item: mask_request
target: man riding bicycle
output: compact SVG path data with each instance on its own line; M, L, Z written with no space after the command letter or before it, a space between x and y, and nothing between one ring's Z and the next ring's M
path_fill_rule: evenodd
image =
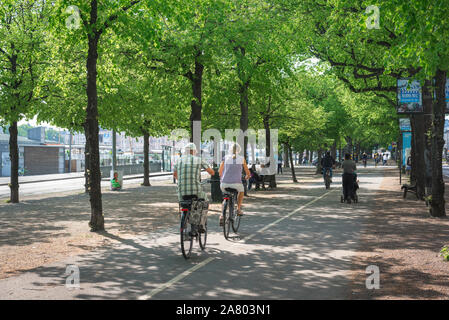
M174 167L173 177L178 181L178 198L181 202L185 196L196 196L200 199L204 199L207 209L208 205L208 201L207 194L202 189L200 180L202 167L212 176L216 173L212 170L208 164L199 157L195 156L196 152L196 147L194 143L188 143L184 149L184 155L179 158Z
M332 177L333 173L332 169L336 163L333 157L331 156L330 151L327 151L325 157L321 159L321 164L323 172L323 178L325 181L326 177L326 172L329 171L330 181L331 183L332 181Z
M366 167L367 163L368 156L367 155L365 151L362 156L362 160L363 160L364 167Z

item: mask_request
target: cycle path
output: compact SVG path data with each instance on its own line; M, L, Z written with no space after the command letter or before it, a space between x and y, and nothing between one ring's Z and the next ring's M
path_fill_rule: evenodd
M201 253L198 243L194 243L192 259L185 261L180 252L177 225L148 236L131 239L123 239L112 236L118 242L85 255L71 258L64 261L40 267L18 276L0 280L0 299L343 299L349 296L349 271L352 257L356 249L363 221L370 213L370 203L382 179L382 170L372 170L360 168L359 204L340 204L341 187L335 182L329 190L325 190L321 179L317 175L314 180L294 185L288 182L288 176L280 177L279 189L272 192L268 198L258 198L257 194L248 202L239 232L231 241L225 240L219 227L216 214L210 217L207 250ZM74 264L80 269L80 288L66 288L66 266Z

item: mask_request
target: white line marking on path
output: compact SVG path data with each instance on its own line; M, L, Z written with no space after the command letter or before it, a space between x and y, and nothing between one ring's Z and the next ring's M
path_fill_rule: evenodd
M153 290L149 293L146 295L141 296L137 299L139 300L148 300L152 298L155 295L171 286L184 278L200 268L204 266L210 262L216 259L215 257L209 257L209 258L191 268L185 271L171 280L167 282L159 287Z
M299 211L319 200L321 199L332 192L337 190L338 189L334 189L332 190L327 192L319 197L314 199L300 207L296 209L287 215L267 225L254 233L243 239L239 241L241 242L245 242L247 240L249 240L258 234L266 230L284 220L290 217Z
M148 300L152 298L152 297L170 287L174 284L178 282L197 270L201 268L217 258L214 257L209 257L209 258L187 270L182 273L169 281L163 284L159 287L153 290L147 294L139 297L138 300ZM299 211L321 199L332 192L338 189L334 189L327 192L319 197L314 199L300 207L296 209L287 215L267 225L239 242L244 242L250 239L260 233L282 221L290 217Z

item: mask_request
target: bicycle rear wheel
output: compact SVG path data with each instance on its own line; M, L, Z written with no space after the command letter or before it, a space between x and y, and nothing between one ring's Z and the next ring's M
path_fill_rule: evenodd
M204 250L206 246L207 240L207 217L206 220L204 227L204 232L200 233L199 236L199 244L201 249Z
M189 223L188 225L187 218L188 214L187 213L183 213L181 219L180 235L181 245L181 250L183 255L185 259L189 259L190 258L193 245L193 237L189 234L190 232Z

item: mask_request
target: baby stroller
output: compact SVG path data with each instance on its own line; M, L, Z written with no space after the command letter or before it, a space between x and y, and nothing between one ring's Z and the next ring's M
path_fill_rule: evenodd
M358 198L357 191L359 188L359 182L357 178L357 174L354 174L354 180L352 194L352 200L356 203L358 203ZM343 203L345 201L344 196L344 194L342 194L341 197L341 203Z

